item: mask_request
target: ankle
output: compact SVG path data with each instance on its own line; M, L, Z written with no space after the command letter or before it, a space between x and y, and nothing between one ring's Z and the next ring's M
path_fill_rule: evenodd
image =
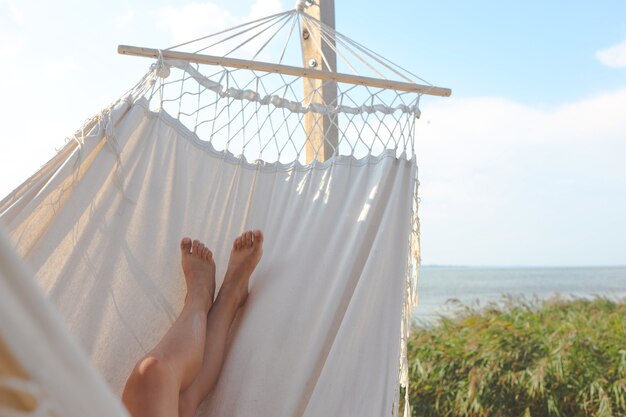
M203 286L197 286L199 287L188 288L185 300L185 303L198 303L203 305L208 310L213 302L214 298L213 291Z
M241 282L235 282L232 280L228 280L226 277L221 287L218 296L223 301L236 308L238 308L245 303L248 293L247 283Z

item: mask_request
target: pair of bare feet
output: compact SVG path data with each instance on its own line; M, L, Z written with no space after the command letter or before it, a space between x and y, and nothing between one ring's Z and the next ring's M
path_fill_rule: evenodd
M233 244L227 269L219 294L215 298L215 264L212 253L201 241L184 238L180 243L182 263L187 289L187 296L181 313L161 340L149 353L136 364L127 381L122 398L123 402L133 417L158 417L169 416L190 417L194 416L200 403L214 387L222 366L227 345L228 332L238 310L247 300L249 280L262 255L264 236L260 230L246 232L236 238Z
M249 278L260 260L263 252L263 233L259 230L245 232L234 240L224 280L220 291L228 293L230 299L239 307L244 304L247 298ZM182 239L180 246L181 250L182 266L187 287L187 294L204 297L208 303L212 303L215 293L215 265L212 252L201 242L186 237Z

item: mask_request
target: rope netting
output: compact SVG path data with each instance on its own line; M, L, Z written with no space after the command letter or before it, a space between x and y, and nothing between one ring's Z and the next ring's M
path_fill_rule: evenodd
M325 160L335 155L348 155L359 159L368 155L379 155L389 149L399 157L413 158L414 152L414 135L415 119L421 114L418 107L421 94L362 84L310 78L300 75L288 75L263 68L237 68L166 59L161 55L152 68L150 89L146 93L151 109L165 111L217 150L226 150L235 155L243 155L249 161L308 163L314 159ZM305 12L315 2L299 1L295 9L246 23L162 50L204 54L235 59L313 69L328 73L347 73L385 80L397 80L413 83L417 80L431 86L415 75L338 32ZM311 42L318 54L313 58L303 56L303 42Z
M146 95L153 110L162 110L178 120L202 140L210 142L215 149L245 156L248 161L258 160L286 163L296 161L307 163L313 158L324 159L332 155L348 155L359 159L368 155L379 155L386 150L393 150L398 157L411 158L414 154L414 130L416 118L419 114L419 94L365 86L313 80L295 76L242 69L209 66L179 61L159 60L154 67L155 79ZM328 89L332 89L332 101L322 100Z
M404 82L430 84L322 23L305 12L307 1L300 1L296 9L257 20L163 50L149 72L135 88L134 93L146 98L151 110L168 114L216 150L228 152L252 162L290 164L296 162L304 165L316 160L325 161L337 156L349 156L357 159L384 154L410 160L415 157L415 124L420 115L419 103L422 92L400 90L361 83L342 82L330 77L309 78L304 75L291 75L257 66L239 68L164 58L163 51L177 51L254 61L309 68L315 67L323 72L362 74L381 80L400 80ZM417 304L417 278L419 259L418 183L416 178L409 232L409 248L402 328L400 384L408 387L408 368L406 346L410 325L412 308ZM318 40L319 62L303 62L302 35ZM398 389L396 393L396 407L400 402ZM279 56L271 61L268 56Z

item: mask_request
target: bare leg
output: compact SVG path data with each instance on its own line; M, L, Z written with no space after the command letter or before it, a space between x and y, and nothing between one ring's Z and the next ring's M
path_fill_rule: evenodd
M206 336L206 323L207 313L211 307L215 288L215 266L211 251L198 241L185 238L181 241L182 265L187 286L187 295L180 315L156 347L137 363L126 384L122 398L123 402L133 417L174 417L178 415L179 394L193 382L202 363Z
M219 375L224 359L228 334L232 323L239 308L245 303L248 293L248 281L262 255L263 233L257 230L244 233L234 241L226 274L218 295L208 315L206 333L206 344L202 366L193 384L181 392L179 412L179 417L193 417L200 403L214 387Z

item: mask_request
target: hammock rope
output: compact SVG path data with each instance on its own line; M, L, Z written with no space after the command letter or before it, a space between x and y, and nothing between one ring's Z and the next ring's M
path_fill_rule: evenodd
M333 154L351 156L359 159L370 154L376 155L386 149L393 149L409 160L414 154L414 132L415 120L420 114L419 105L420 95L362 86L337 84L337 97L332 103L322 103L313 100L321 96L321 87L314 88L309 96L303 97L302 86L305 81L298 77L221 67L216 71L204 75L199 64L165 60L155 66L153 74L154 85L147 98L152 108L164 110L179 120L201 139L212 143L217 150L227 150L236 155L244 155L250 161L261 159L267 162L289 163L295 161L305 162L304 145L311 142L311 135L306 133L304 117L307 112L323 116L332 115L331 124L338 132L338 143L336 147L326 137L326 144L333 147ZM276 149L292 148L293 153L261 157L261 151L269 150L271 141L275 141ZM165 79L158 76L161 67L165 67L170 75ZM255 152L251 149L252 137L258 145ZM316 127L321 128L320 118L315 118ZM238 141L242 145L233 147Z
M44 168L54 170L58 162L65 158L58 171L66 169L74 177L46 194L32 191L29 187L48 187L44 174L34 176L26 185L2 202L1 211L21 236L36 216L17 209L31 194L46 204L27 203L37 211L46 212L50 204L61 207L82 182L81 163L96 153L98 139L111 155L111 181L119 191L130 213L143 203L149 210L137 216L138 228L168 198L150 194L155 189L143 190L133 171L150 168L146 155L139 153L131 158L124 144L142 142L141 146L180 137L196 151L199 145L207 147L211 158L219 159L217 171L203 177L212 181L234 166L245 166L243 172L252 170L288 175L276 183L285 183L294 175L305 175L296 188L299 195L308 177L322 176L313 203L331 182L346 182L345 194L351 194L356 187L354 166L359 166L362 192L366 180L372 179L365 204L348 211L356 223L346 222L340 227L360 231L374 197L386 189L401 190L402 199L377 196L378 200L398 202L397 212L408 223L406 236L402 224L395 222L394 242L403 245L391 279L401 279L404 272L404 254L408 247L405 281L394 281L394 289L382 282L397 295L394 307L402 300L401 323L393 316L390 321L397 325L393 338L400 341L399 359L396 351L387 357L399 367L386 366L386 410L393 399L393 416L397 415L400 402L400 389L393 379L397 370L400 385L408 387L407 342L413 308L417 302L417 276L420 259L415 131L421 96L434 86L306 13L313 1L299 0L296 9L255 20L161 50L150 52L157 58L143 78L125 95L79 129L59 155ZM203 64L182 58L183 48L196 54L207 51L217 56L234 58L218 64ZM316 69L301 73L303 57L300 39L307 34L319 52L314 62L304 62L305 69ZM377 166L386 163L400 165L403 173L397 183L387 183ZM292 71L273 70L267 65L237 67L231 62L245 60L275 62ZM260 212L276 215L279 203L264 200L265 194L253 201ZM158 183L179 180L182 189L197 180L183 169ZM252 191L242 188L243 208L234 206L224 212L233 213L237 210L252 210ZM166 219L196 219L195 212L185 205L179 214ZM110 204L91 202L93 216L106 213ZM361 234L375 233L391 226L380 222ZM394 84L366 82L374 77L381 80L404 80ZM368 253L359 260L375 271ZM325 175L335 169L342 172L331 180ZM107 198L119 199L119 193L101 192ZM217 228L234 226L234 221L218 223ZM132 235L105 237L105 239L127 239ZM173 154L161 156L160 164L170 158ZM62 175L51 174L54 181L61 181ZM179 224L168 224L171 230L178 231ZM417 80L426 86L407 86ZM327 77L323 73L335 73L343 77ZM197 169L216 166L200 163ZM236 214L246 220L250 212ZM278 56L277 60L267 60L267 56ZM356 77L344 77L346 70ZM137 138L128 132L137 129ZM342 361L354 359L344 354ZM380 204L379 214L387 210ZM321 349L323 358L330 352ZM379 170L369 178L370 170ZM404 191L413 189L412 197ZM352 257L342 257L340 264ZM404 401L408 405L408 389ZM330 335L339 330L330 328ZM85 234L80 239L89 240Z
M348 156L358 159L392 150L398 158L414 159L415 155L415 122L420 115L419 102L422 94L361 85L325 81L317 82L301 77L255 70L238 69L165 59L161 55L148 78L153 85L152 91L146 97L152 109L165 112L176 118L200 139L211 144L214 149L230 153L258 163L306 164L306 146L314 150L314 160L321 151L322 145L313 141L312 132L323 132L323 144L330 149L333 156ZM324 51L331 51L348 70L359 76L357 65L381 79L397 78L409 82L420 81L432 87L429 83L331 28L305 12L303 7L260 19L168 48L172 50L182 47L193 48L194 53L224 50L223 56L250 55L254 61L270 49L277 53L279 63L294 57L289 55L289 41L300 41L293 32L306 30L316 43L324 67L336 70ZM408 367L406 347L412 309L417 304L417 274L419 263L419 225L417 188L416 184L409 227L409 251L401 328L400 385L408 387ZM331 102L324 101L322 89L330 87L337 92ZM314 114L312 126L305 124L305 114ZM327 137L329 131L336 131L336 139ZM284 43L276 46L277 39L285 39ZM399 390L396 394L396 405L399 404Z

